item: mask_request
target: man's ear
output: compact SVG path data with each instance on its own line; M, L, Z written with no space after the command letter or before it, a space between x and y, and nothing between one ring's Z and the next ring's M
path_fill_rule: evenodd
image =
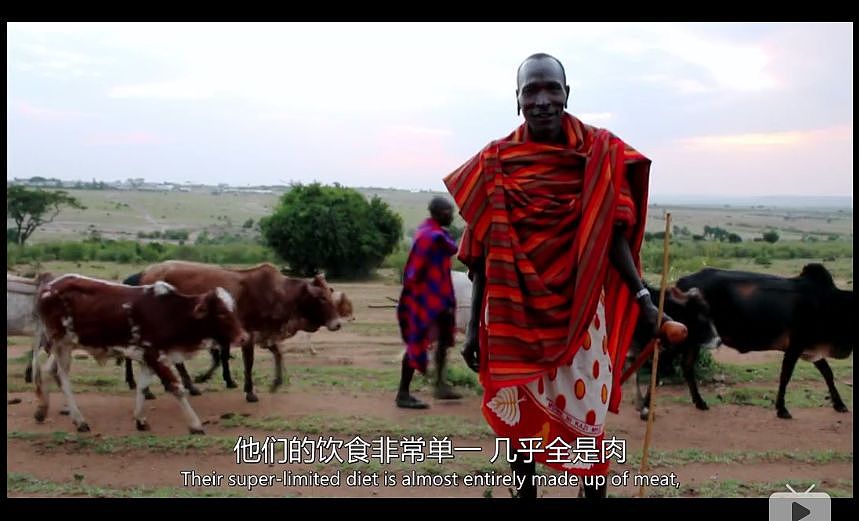
M567 108L569 96L571 91L569 85L565 85L566 97L565 96L564 108Z
M517 88L516 91L516 100L517 112L517 116L521 114L521 106L520 106L518 98L519 94L519 90Z

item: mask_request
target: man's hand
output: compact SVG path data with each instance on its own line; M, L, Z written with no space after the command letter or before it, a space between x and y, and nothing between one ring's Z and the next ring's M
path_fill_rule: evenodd
M639 300L640 308L640 321L642 330L646 332L648 337L652 338L658 334L658 309L652 302L648 295Z
M648 338L652 338L660 333L657 327L659 312L657 306L653 304L649 297L644 297L639 302L641 311L640 313L639 324L643 331L647 333ZM667 322L672 321L672 318L663 312L662 322L663 326Z
M479 350L479 342L476 334L468 336L461 353L468 367L475 372L479 372L480 359Z

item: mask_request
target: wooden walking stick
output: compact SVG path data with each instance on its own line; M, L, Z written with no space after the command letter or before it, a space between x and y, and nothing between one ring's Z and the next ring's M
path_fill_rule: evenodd
M658 339L656 339L657 344L653 351L653 358L651 370L649 408L642 457L639 473L642 476L647 466L649 445L650 445L652 428L654 419L655 403L655 392L657 379L657 375L659 351ZM667 283L668 267L668 256L670 232L671 214L666 212L665 231L663 245L663 264L660 289L657 324L657 331L659 331L662 325L664 309L664 303ZM639 489L639 497L644 497L645 486L643 481Z

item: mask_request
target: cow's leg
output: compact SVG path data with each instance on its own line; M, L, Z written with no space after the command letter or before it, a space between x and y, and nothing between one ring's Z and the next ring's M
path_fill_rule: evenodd
M228 343L221 343L219 346L219 353L223 379L227 388L236 388L237 385L232 378L229 365L230 353L230 349L231 345Z
M198 396L203 393L194 385L190 376L184 364L185 363L178 363L174 365L180 375L183 386L185 387L192 396Z
M43 365L38 365L38 360L34 361L36 372L35 378L36 380L36 397L39 401L39 405L37 406L35 415L36 421L40 423L44 421L48 414L48 408L50 397L45 384L44 373L49 373L57 384L57 388L62 389L62 384L57 373L57 358L55 354L51 353ZM59 414L68 414L67 410L61 409Z
M33 348L33 351L31 352L31 356L25 368L24 377L26 383L33 383L33 352L35 352L36 348Z
M32 364L34 372L33 377L35 385L35 392L38 405L34 417L37 422L42 423L46 417L49 407L49 393L43 382L43 367L38 361L38 350L34 350L32 358ZM47 366L47 361L45 365Z
M125 358L125 380L130 390L134 390L137 388L133 372L132 361L131 359ZM117 364L120 364L122 362L122 358L117 358Z
M147 389L153 380L154 375L152 371L145 362L140 362L140 384L137 389L134 416L137 430L144 431L148 431L150 427L146 420L144 413L144 403L146 399L144 389Z
M58 388L61 389L62 385L61 381L59 377L58 367L55 362L52 367L53 376ZM67 401L65 401L59 412L60 415L66 416L70 415L70 409ZM70 369L66 371L70 376Z
M24 377L26 383L33 383L33 377L34 363L37 359L38 353L47 343L47 338L44 332L44 327L41 321L37 319L32 342L31 355L26 367Z
M834 409L839 412L849 412L848 409L842 400L835 386L833 373L826 359L822 358L814 362L814 364L824 378L828 388Z
M780 377L779 387L776 401L777 417L784 419L791 419L792 417L785 405L785 395L787 385L792 375L793 371L802 349L799 349L791 347L785 352Z
M214 372L220 364L220 348L216 348L210 347L209 350L212 361L210 368L205 372L199 375L195 379L195 383L202 383L208 381L212 376Z
M693 402L698 410L708 410L709 408L699 392L695 372L695 368L700 352L700 346L689 346L687 345L684 350L683 359L683 375L688 385Z
M642 400L642 406L640 410L640 419L645 421L648 419L651 402L651 391L648 385L647 391Z
M179 402L183 412L188 422L191 434L204 434L203 428L199 418L191 406L187 398L188 392L179 382L170 368L159 360L157 352L153 350L149 350L144 356L144 361L160 378L169 392L173 394Z
M276 392L279 387L283 384L283 357L281 352L277 343L266 343L265 348L270 351L273 355L275 363L275 370L273 383L270 387L270 392Z
M78 432L89 432L90 429L79 409L73 395L70 378L71 354L71 346L67 345L60 345L57 351L57 373L69 410L73 423L76 425Z
M62 384L59 375L57 365L57 359L54 355L48 359L45 366L44 371L50 373L58 389L62 390ZM60 408L59 413L60 415L69 416L69 411L68 404L64 402L64 405Z
M254 343L252 339L250 339L241 346L243 362L244 364L244 391L246 394L246 401L253 403L254 402L258 402L258 398L253 391L253 375L254 351Z
M640 370L637 370L634 375L634 381L636 393L635 402L635 409L639 411L645 406L644 396L642 395L640 385Z
M524 462L525 457L524 453L517 451L515 455L515 461L510 463L511 469L515 475L521 476L525 477L522 486L514 496L515 498L524 499L537 499L537 489L533 480L536 475L536 461L532 461L527 463Z
M132 363L133 365L133 360L126 358L125 363L126 381L128 384L130 389L134 390L137 386L134 380L133 370ZM141 385L141 390L143 395L146 400L153 400L157 397L150 391L149 384L145 385Z

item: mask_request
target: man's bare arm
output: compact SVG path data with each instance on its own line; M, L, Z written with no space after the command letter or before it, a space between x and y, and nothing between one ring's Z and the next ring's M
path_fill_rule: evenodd
M649 330L654 336L657 331L658 310L652 301L649 292L644 291L645 287L634 264L629 243L625 235L625 228L622 224L615 227L609 254L612 263L618 271L625 283L636 298L641 310L642 315L640 320L645 321Z
M480 258L471 265L469 269L472 274L472 308L470 319L467 328L467 335L462 354L469 368L476 372L479 372L479 362L480 358L479 351L479 330L486 283L485 268L484 258Z

